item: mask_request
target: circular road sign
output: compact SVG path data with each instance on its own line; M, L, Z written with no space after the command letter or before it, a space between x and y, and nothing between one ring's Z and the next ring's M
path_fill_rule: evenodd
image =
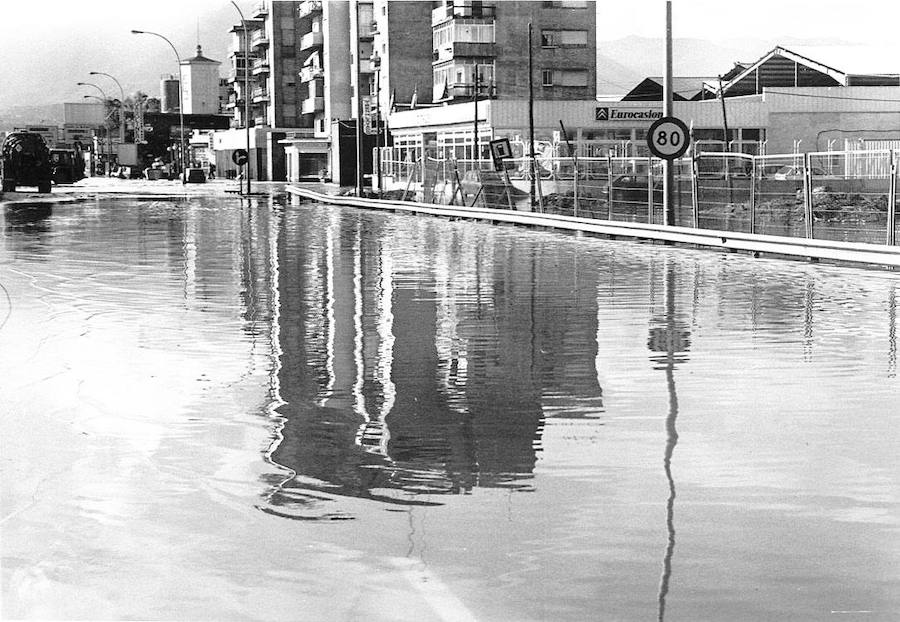
M232 155L232 159L235 164L239 166L243 166L247 163L249 158L248 153L245 149L235 149Z
M690 141L688 127L679 118L669 116L658 119L650 126L647 138L648 146L653 155L663 159L676 159L682 156L687 150Z

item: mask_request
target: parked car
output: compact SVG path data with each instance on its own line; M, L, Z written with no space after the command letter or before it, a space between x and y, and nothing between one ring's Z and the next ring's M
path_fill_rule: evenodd
M802 165L785 165L772 175L772 178L778 180L803 180L804 168ZM813 178L834 178L834 176L829 175L827 171L819 167L813 166L811 172Z

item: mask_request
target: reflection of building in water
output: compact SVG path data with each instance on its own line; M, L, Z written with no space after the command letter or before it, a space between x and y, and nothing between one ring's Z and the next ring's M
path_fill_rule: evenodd
M568 340L592 341L596 331L596 305L583 308L569 300L537 300L540 278L553 278L556 259L545 261L527 249L499 248L468 233L436 234L427 222L403 225L422 229L410 235L415 244L395 242L397 233L379 219L352 221L330 211L292 212L285 213L285 230L279 245L280 332L281 365L279 373L283 438L270 454L273 461L297 473L273 498L274 503L301 503L333 494L412 502L407 493L459 493L480 486L526 486L533 473L543 424L545 392L558 402L563 391L599 401L600 393L591 350L577 360L565 354ZM575 365L590 371L578 388L555 382Z

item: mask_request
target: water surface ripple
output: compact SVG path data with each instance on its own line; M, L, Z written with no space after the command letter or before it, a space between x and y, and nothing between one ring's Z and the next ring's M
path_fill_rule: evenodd
M39 208L5 206L0 226L0 463L2 467L2 618L233 620L747 620L900 619L900 479L898 475L897 278L893 273L780 261L305 204L196 197L170 201L101 200Z

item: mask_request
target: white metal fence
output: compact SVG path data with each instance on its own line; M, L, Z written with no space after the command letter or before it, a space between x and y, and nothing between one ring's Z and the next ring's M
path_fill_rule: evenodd
M413 158L414 152L399 153L396 148L383 148L381 154L382 193L391 198L423 202L533 211L617 221L642 222L729 231L858 242L895 244L898 238L896 182L900 151L886 150L843 151L758 156L739 153L704 153L675 161L674 222L664 223L662 199L662 160L649 157L548 157L507 159L504 169L496 170L491 160Z

